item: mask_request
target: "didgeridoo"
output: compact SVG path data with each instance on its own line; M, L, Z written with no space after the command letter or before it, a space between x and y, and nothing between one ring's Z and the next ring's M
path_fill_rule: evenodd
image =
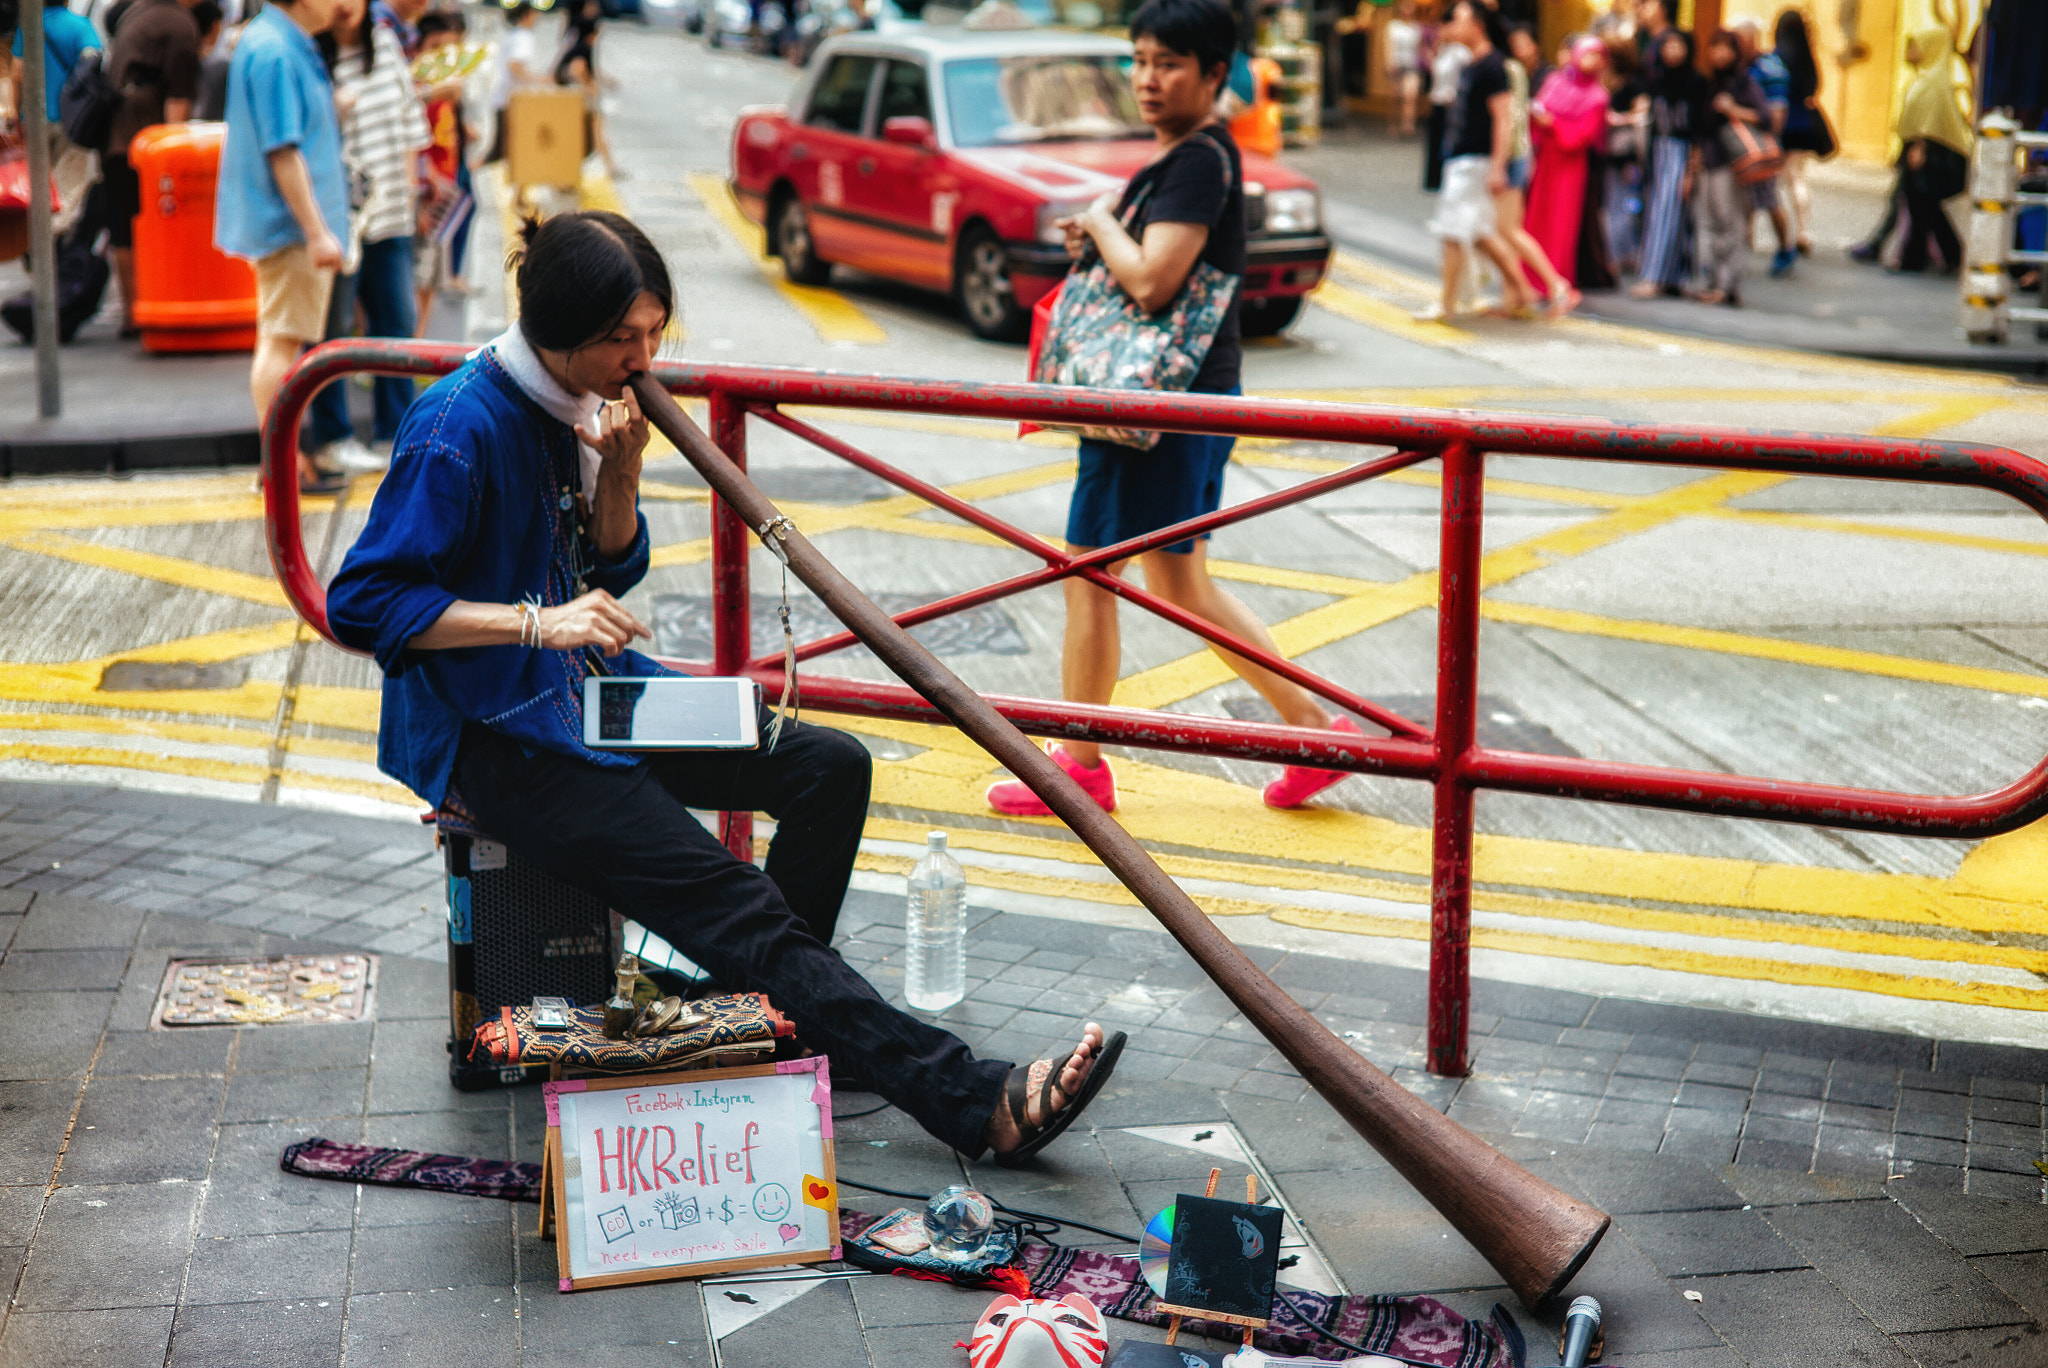
M1077 786L1043 751L895 623L786 522L774 529L790 570L888 667L1039 796L1167 929L1262 1035L1282 1053L1302 1076L1495 1267L1524 1304L1533 1310L1566 1286L1610 1225L1607 1215L1550 1185L1395 1083L1289 997L1222 933L1134 839ZM652 375L642 373L632 383L643 412L758 537L781 513L689 417Z

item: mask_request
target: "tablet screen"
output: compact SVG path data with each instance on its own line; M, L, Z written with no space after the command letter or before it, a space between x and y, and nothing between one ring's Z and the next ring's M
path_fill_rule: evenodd
M594 728L586 715L586 742L604 748L748 748L757 743L757 730L753 707L754 689L750 681L727 678L599 678L586 680L586 709L595 708Z

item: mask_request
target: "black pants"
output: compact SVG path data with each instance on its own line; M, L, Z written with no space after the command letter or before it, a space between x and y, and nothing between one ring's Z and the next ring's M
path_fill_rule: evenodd
M1900 269L1908 271L1923 271L1929 266L1929 241L1938 249L1944 269L1955 270L1960 268L1962 253L1959 238L1945 210L1942 198L1917 192L1910 187L1903 195L1906 224L1900 255Z
M793 1019L803 1042L828 1055L943 1141L971 1157L984 1150L982 1133L1008 1075L1008 1062L975 1060L964 1041L891 1006L829 946L867 812L871 764L865 749L843 733L804 724L786 728L776 751L656 754L632 769L612 769L553 752L535 753L473 723L465 727L454 771L455 786L486 832L553 876L593 894L672 944L727 987L761 992ZM734 857L687 809L763 810L780 823L764 870Z

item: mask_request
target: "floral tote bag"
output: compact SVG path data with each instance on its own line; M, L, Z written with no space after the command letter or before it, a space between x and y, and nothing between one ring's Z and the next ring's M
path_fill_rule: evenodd
M1039 357L1035 377L1046 383L1102 388L1184 392L1197 375L1239 286L1240 278L1199 260L1173 301L1156 315L1144 312L1118 282L1098 254L1063 282ZM1084 425L1072 428L1083 436L1149 451L1161 439L1158 431ZM1201 139L1216 152L1227 187L1232 175L1228 154L1221 145L1207 137ZM1152 187L1147 185L1122 216L1126 229L1135 220Z

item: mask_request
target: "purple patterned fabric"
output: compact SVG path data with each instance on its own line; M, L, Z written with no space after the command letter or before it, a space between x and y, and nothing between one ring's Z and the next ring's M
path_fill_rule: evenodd
M1337 1296L1289 1288L1288 1297L1325 1330L1377 1352L1443 1368L1519 1368L1519 1360L1494 1324L1468 1319L1440 1300L1425 1296ZM1033 1243L1022 1249L1017 1264L1030 1281L1031 1296L1052 1299L1078 1291L1108 1316L1161 1327L1169 1317L1154 1309L1155 1297L1132 1256ZM1254 1332L1254 1346L1270 1354L1336 1359L1351 1357L1350 1352L1320 1337L1294 1313L1287 1301L1276 1300L1274 1320L1266 1330ZM1187 1331L1221 1341L1240 1342L1242 1329L1189 1318L1182 1322ZM878 1218L864 1213L843 1212L841 1236L848 1241Z
M316 1137L287 1147L279 1164L285 1172L340 1181L411 1187L469 1195L521 1201L539 1201L541 1190L540 1165L531 1163L475 1159L460 1156L342 1143Z

